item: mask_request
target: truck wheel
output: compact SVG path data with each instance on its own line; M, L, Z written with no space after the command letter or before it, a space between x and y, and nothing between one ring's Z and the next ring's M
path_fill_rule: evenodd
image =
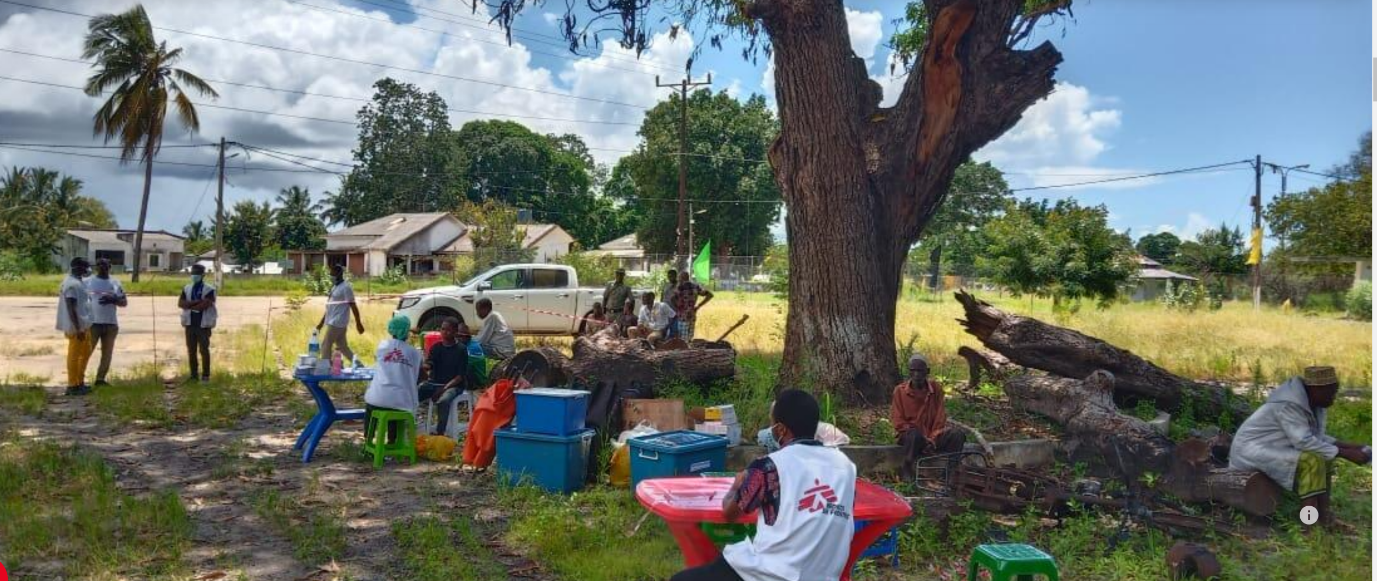
M423 332L438 331L441 323L447 317L453 317L457 319L462 323L464 320L460 314L449 308L442 307L432 309L423 314L417 327L419 331Z

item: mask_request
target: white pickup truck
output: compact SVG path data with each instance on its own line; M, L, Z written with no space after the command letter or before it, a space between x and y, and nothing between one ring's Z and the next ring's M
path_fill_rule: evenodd
M402 295L395 314L407 315L419 330L435 330L443 318L449 316L459 316L476 331L481 326L475 311L476 302L484 297L491 300L495 311L500 312L516 335L567 335L577 331L578 319L591 308L594 302L601 301L603 292L602 288L579 288L577 273L572 267L552 264L509 264L495 267L461 284L409 291Z

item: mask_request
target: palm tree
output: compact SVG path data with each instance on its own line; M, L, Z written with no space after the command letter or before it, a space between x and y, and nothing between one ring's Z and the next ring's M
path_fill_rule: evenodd
M219 97L212 87L192 73L172 66L182 57L182 48L169 49L165 42L156 41L148 16L140 4L124 13L99 15L91 19L84 42L83 58L95 61L98 70L86 81L85 92L91 96L98 96L113 88L109 97L94 116L94 134L103 135L107 143L115 138L122 145L121 160L128 163L138 156L145 167L145 179L134 245L132 281L138 281L142 255L142 240L151 188L153 161L160 148L169 101L175 108L177 117L191 133L199 130L198 114L182 86L188 87L203 96Z
M187 223L183 229L183 234L188 242L199 242L207 239L208 235L203 221L199 220L194 220Z

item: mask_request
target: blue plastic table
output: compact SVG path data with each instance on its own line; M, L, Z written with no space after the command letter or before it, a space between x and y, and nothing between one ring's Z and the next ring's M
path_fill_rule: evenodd
M345 369L342 375L321 375L297 373L293 376L303 383L317 404L318 410L296 441L293 449L303 450L302 463L309 462L320 440L335 421L362 420L365 414L365 409L336 409L328 393L320 384L328 382L372 381L374 371L370 368Z

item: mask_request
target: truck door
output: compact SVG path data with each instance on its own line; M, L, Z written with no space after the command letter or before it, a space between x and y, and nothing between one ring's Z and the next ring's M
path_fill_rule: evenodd
M531 282L528 294L529 318L530 330L539 333L560 333L571 332L576 326L572 318L583 315L575 312L578 307L575 292L571 287L569 271L565 269L533 267L531 271Z
M474 299L475 305L477 299L486 298L492 301L494 310L502 315L514 332L518 334L529 329L528 316L528 270L520 268L514 268L496 273L480 283L480 290ZM466 321L475 333L481 324L481 320Z

